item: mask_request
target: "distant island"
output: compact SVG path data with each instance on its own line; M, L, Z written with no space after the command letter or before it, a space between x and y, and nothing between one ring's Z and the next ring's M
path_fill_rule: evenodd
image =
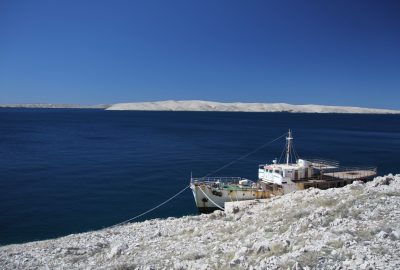
M207 111L230 112L279 112L302 113L350 113L373 114L400 114L400 110L377 109L373 108L350 107L340 106L308 105L295 105L284 103L243 103L239 102L233 103L225 103L205 101L198 100L176 101L171 100L171 101L146 102L132 103L121 103L112 105L106 109L109 110L126 110L149 111Z
M179 101L169 100L167 101L146 102L126 103L121 103L109 105L102 104L100 105L89 105L57 104L14 104L0 105L0 108L69 108L92 109L119 110L144 111L205 111L228 112L278 112L301 113L340 113L373 114L400 114L400 110L381 109L373 108L354 107L344 106L332 106L308 104L304 105L295 105L284 103L244 103L240 102L230 103L225 103L208 101L194 100L189 100Z

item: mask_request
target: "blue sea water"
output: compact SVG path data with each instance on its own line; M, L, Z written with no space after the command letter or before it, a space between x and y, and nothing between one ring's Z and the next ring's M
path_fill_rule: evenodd
M203 176L250 151L292 129L296 151L303 157L322 157L339 160L344 165L377 165L379 175L400 172L400 115L313 114L206 112L147 112L64 109L0 109L0 244L17 243L50 238L107 227L134 216L158 204L188 185L191 172L196 176ZM217 175L238 176L256 179L258 164L269 162L280 155L284 145L284 138L241 161L221 171ZM138 220L197 214L191 192L188 190L174 200Z

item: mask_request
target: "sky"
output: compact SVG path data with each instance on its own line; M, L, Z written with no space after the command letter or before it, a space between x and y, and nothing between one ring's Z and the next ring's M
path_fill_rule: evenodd
M0 103L54 103L103 104L165 100L205 100L225 102L283 102L295 104L315 104L355 106L400 109L400 1L341 0L329 1L265 0L261 1L213 0L167 0L118 1L104 0L62 0L38 1L0 0Z

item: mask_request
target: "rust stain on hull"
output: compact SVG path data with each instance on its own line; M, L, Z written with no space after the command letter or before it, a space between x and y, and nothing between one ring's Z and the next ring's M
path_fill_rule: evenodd
M265 199L270 197L271 196L270 192L266 191L262 191L259 190L255 191L255 198L258 199Z

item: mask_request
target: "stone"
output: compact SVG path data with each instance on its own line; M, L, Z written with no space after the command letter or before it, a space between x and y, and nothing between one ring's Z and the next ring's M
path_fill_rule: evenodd
M118 244L111 248L110 254L109 252L108 257L109 258L113 258L120 255L122 251L126 250L127 248L128 250L128 245L126 244Z
M199 215L165 219L156 219L128 224L87 233L75 234L50 240L0 247L0 269L206 269L225 269L230 267L237 269L306 269L398 269L400 264L399 252L400 214L400 175L380 177L373 183L364 184L360 183L345 187L326 190L299 191L276 198L243 203L235 202L230 204L240 207L240 213L235 215L231 212L214 211L212 219L209 215ZM386 183L374 186L375 182Z

